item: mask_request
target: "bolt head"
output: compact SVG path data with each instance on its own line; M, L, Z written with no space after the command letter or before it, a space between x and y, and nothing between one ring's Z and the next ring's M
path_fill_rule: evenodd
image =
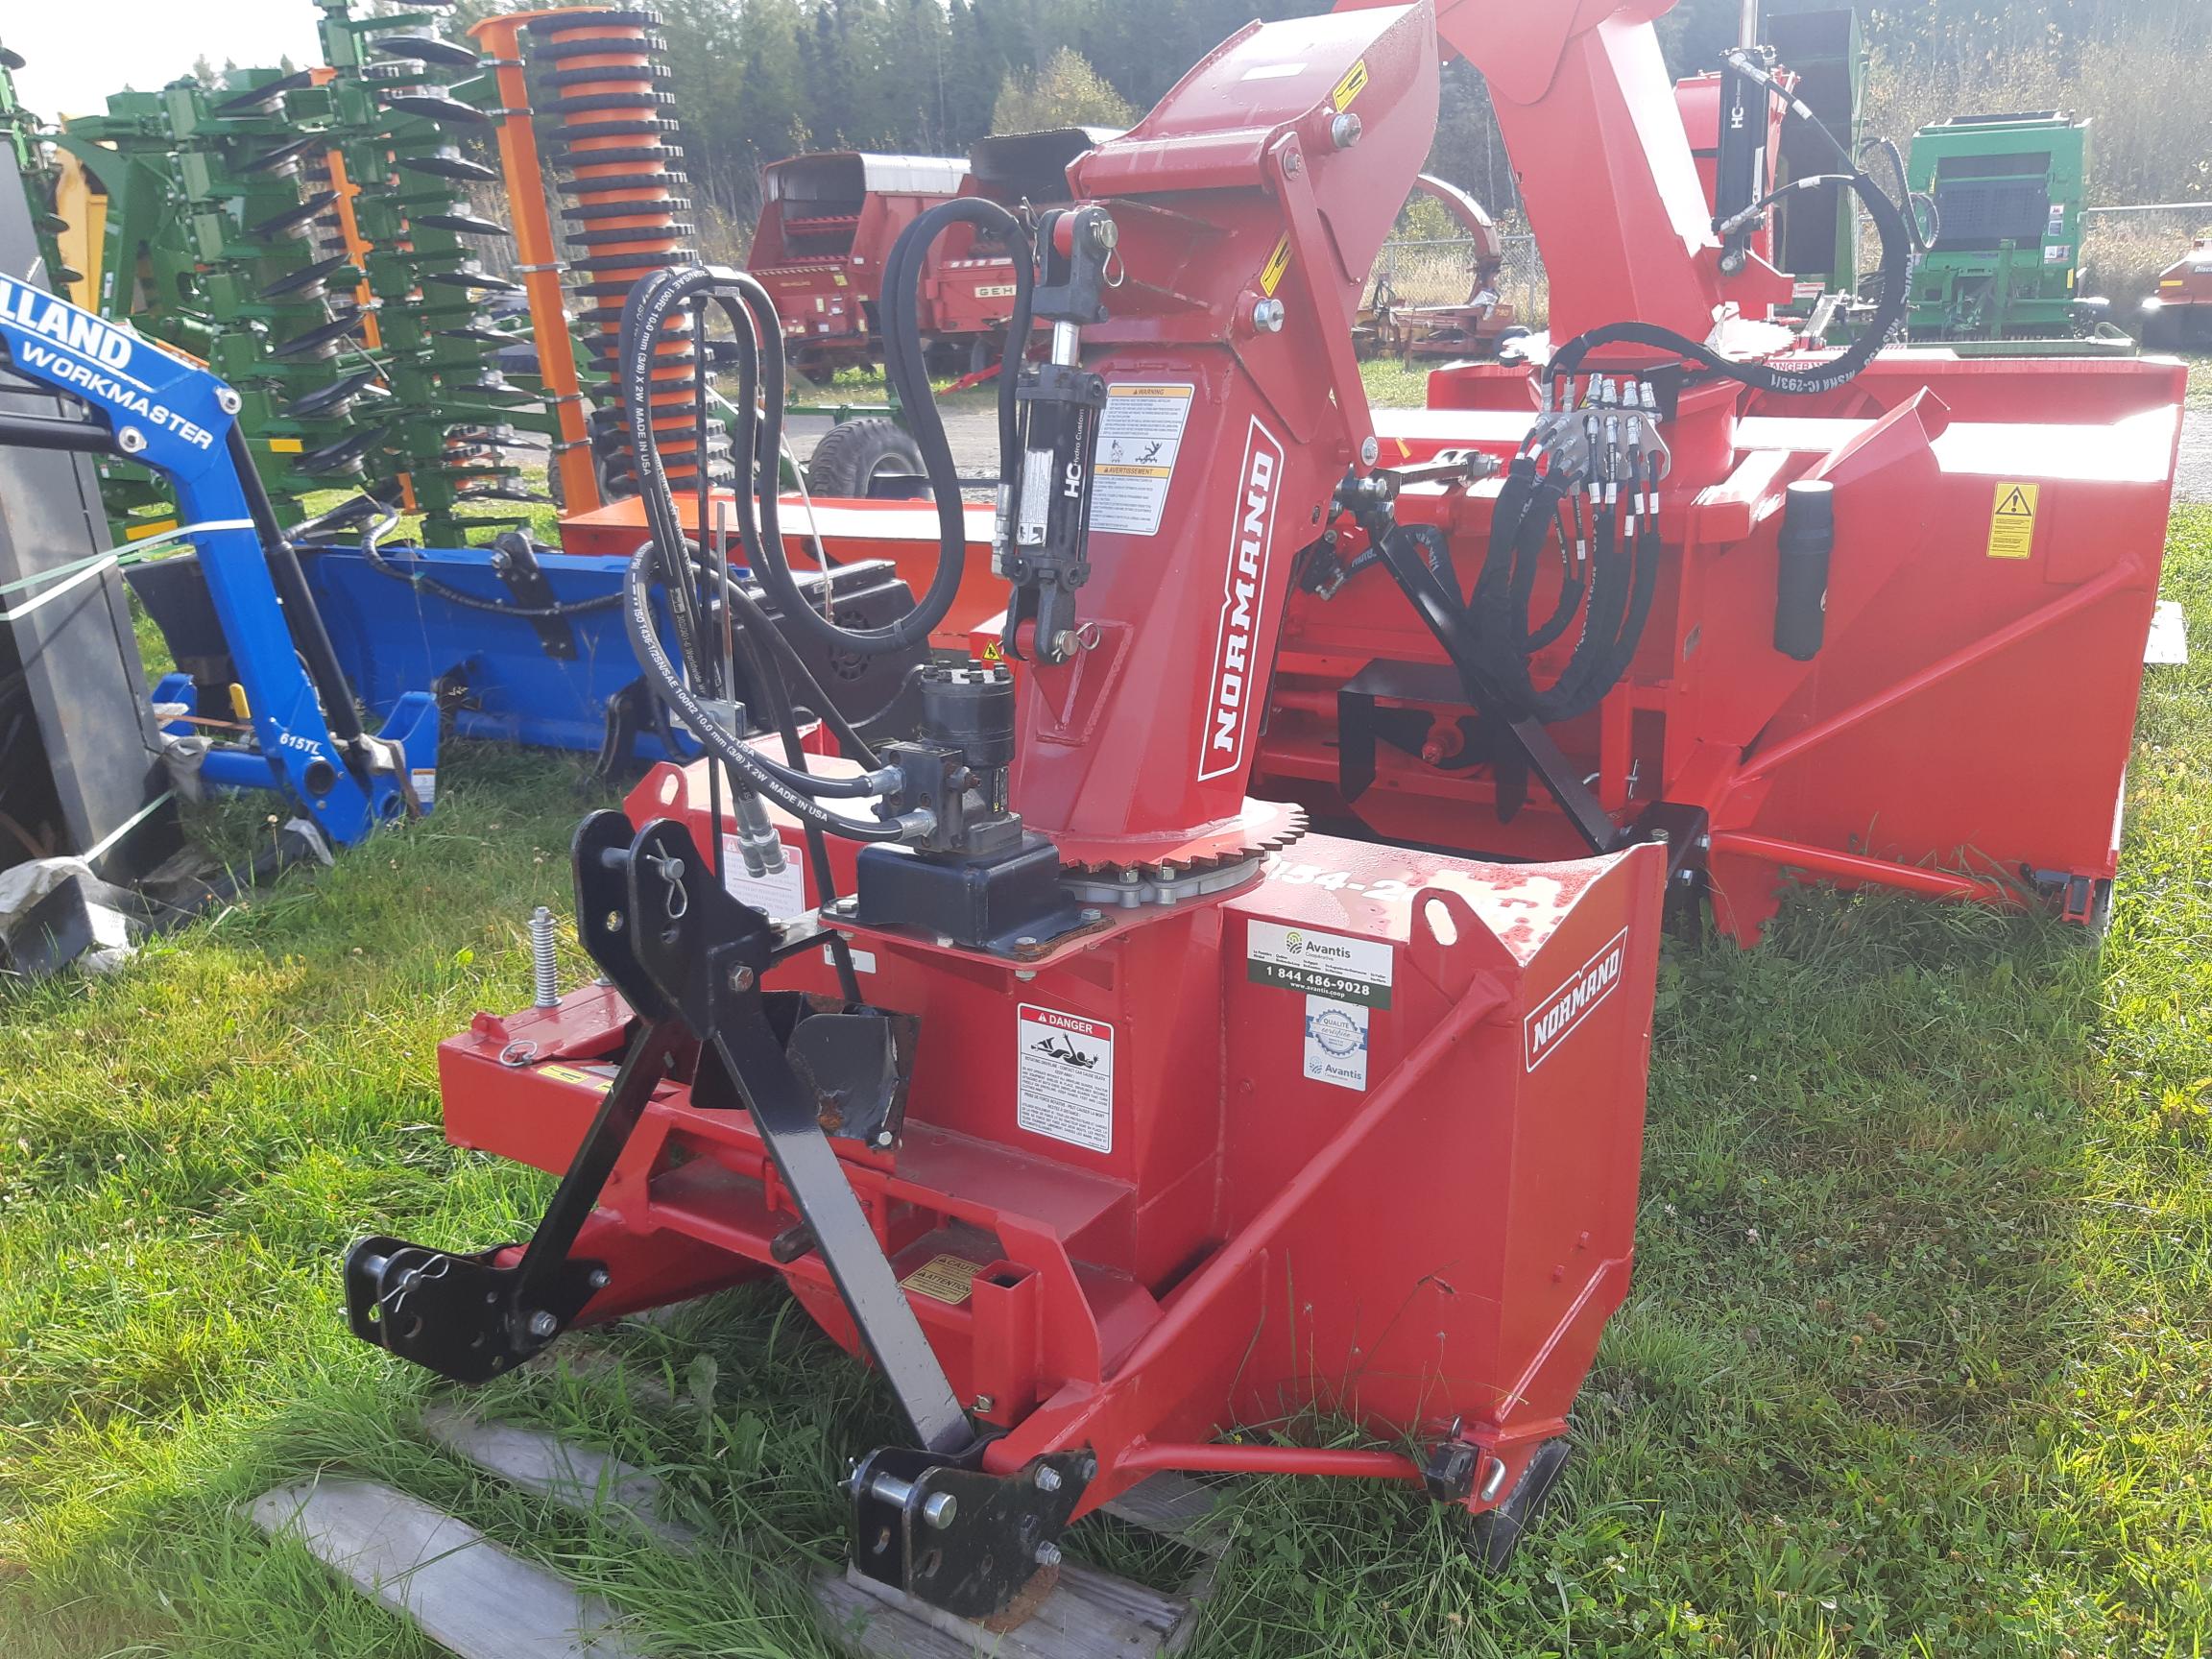
M1302 170L1302 154L1293 148L1286 154L1283 160L1283 171L1286 177L1296 177Z
M1041 1568L1051 1568L1060 1565L1063 1558L1061 1550L1054 1544L1048 1542L1038 1546L1035 1554L1036 1563Z
M1336 115L1332 122L1331 129L1332 141L1338 150L1349 149L1358 142L1362 132L1362 121L1356 113L1344 112Z
M1286 317L1286 308L1281 300L1273 298L1262 298L1255 303L1252 314L1252 324L1258 333L1280 333L1284 328Z
M559 1323L555 1316L548 1311L541 1310L532 1314L528 1322L529 1333L535 1337L548 1338L554 1335L559 1328Z
M1063 1485L1063 1479L1058 1470L1048 1465L1040 1465L1035 1474L1035 1484L1039 1489L1047 1493L1057 1491Z
M593 1290L604 1289L611 1282L611 1276L608 1270L602 1267L593 1269L588 1276L588 1283Z
M242 409L242 398L236 391L226 386L217 391L217 404L225 413L235 415Z
M874 1144L880 1148L888 1148L894 1144L895 1138L893 1133L890 1129L886 1128L879 1131L875 1138Z
M731 989L734 992L742 994L751 990L755 984L757 976L754 969L746 965L739 965L732 970L729 978Z
M144 450L147 441L142 431L132 426L123 426L116 431L117 447L125 454L135 454Z
M1362 441L1360 451L1361 465L1375 466L1380 454L1379 441L1371 435Z

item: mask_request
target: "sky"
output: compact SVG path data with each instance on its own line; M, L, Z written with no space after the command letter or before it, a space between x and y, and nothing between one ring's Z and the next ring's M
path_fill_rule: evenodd
M41 117L104 112L106 95L127 84L149 91L188 72L202 53L219 69L228 58L242 65L271 65L288 54L298 65L321 61L314 30L320 12L310 0L0 0L0 41L28 60L15 79L24 105Z

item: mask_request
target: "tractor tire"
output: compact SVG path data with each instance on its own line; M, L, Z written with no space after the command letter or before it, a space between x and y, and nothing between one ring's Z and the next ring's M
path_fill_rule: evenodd
M912 437L895 421L882 418L861 418L836 424L818 442L805 470L807 492L814 497L869 498L874 481L886 474L921 476L925 469L921 451Z
M1572 1455L1570 1443L1563 1438L1548 1441L1538 1449L1514 1490L1496 1507L1469 1519L1463 1545L1477 1569L1492 1576L1506 1570L1517 1549L1558 1484Z

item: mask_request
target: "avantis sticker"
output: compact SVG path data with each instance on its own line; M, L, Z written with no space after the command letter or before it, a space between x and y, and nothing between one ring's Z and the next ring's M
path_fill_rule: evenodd
M1390 1008L1395 950L1389 943L1255 921L1249 924L1247 942L1248 977L1251 982L1292 989L1343 1003L1384 1009Z
M1527 1014L1525 1021L1525 1068L1531 1072L1553 1054L1619 985L1624 972L1627 930L1622 929L1561 986Z

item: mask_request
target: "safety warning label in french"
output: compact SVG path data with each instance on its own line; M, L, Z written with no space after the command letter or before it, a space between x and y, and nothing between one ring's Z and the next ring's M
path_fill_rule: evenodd
M1092 529L1142 536L1157 535L1194 396L1192 384L1127 383L1110 386L1097 435L1090 524Z
M725 884L732 897L776 920L789 920L807 912L805 864L787 849L782 870L772 875L751 876L746 871L736 835L723 835Z
M1018 1124L1022 1129L1099 1153L1111 1152L1113 1144L1113 1098L1114 1033L1112 1025L1035 1005L1021 1004L1018 1022Z

